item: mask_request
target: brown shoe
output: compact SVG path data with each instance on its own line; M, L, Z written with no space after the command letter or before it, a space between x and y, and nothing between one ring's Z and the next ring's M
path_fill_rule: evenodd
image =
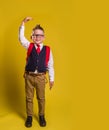
M44 116L45 115L41 115L40 117L39 115L39 122L40 126L45 127L46 126L46 122Z
M26 127L31 127L32 125L32 116L27 116L27 118L25 124Z

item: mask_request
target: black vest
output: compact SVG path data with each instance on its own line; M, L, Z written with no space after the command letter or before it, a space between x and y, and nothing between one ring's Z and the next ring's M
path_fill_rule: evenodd
M28 58L27 63L25 67L25 71L30 71L34 72L37 68L38 72L43 73L41 72L46 72L47 68L46 65L46 60L45 62L46 58L46 48L44 45L40 53L38 55L35 47L34 45L32 49L32 50Z

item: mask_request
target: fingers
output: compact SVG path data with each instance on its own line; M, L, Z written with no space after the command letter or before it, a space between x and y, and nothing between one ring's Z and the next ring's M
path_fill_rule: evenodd
M53 87L48 88L51 90L52 88Z
M51 82L49 83L50 89L51 90L54 84L54 82Z
M24 18L23 22L25 23L33 19L32 17L28 17Z

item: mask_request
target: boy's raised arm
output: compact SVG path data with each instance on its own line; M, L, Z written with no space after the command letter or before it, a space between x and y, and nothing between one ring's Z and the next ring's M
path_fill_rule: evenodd
M26 19L25 17L21 23L21 25L19 29L19 41L21 42L22 46L23 46L27 49L28 49L30 42L26 39L24 34L25 26L24 26L26 22L30 21L31 19L32 21L32 17L26 17Z

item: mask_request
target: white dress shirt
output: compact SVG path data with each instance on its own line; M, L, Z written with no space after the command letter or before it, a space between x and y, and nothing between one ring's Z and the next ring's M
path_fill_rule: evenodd
M30 46L30 41L29 41L26 39L24 34L25 28L24 26L20 26L19 31L19 40L22 46L28 50L29 44ZM52 52L50 49L50 55L48 63L48 67L49 79L50 81L54 81L54 73L53 60ZM40 46L40 51L43 47L43 43L41 43ZM35 46L37 50L37 46L35 44Z

